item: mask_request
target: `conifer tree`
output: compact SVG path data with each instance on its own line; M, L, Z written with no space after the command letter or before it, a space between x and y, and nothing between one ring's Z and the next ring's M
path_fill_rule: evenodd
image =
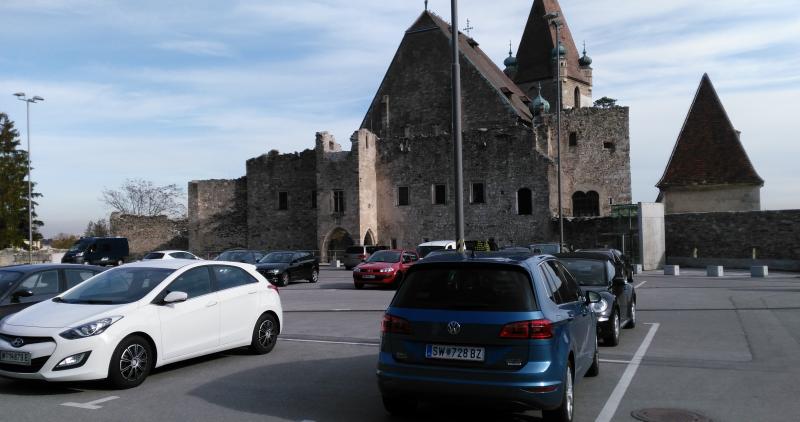
M28 237L28 216L27 151L19 149L20 144L18 131L14 128L14 124L5 113L0 112L0 248L15 246L22 246ZM34 211L33 216L34 241L42 238L37 229L44 224L37 219ZM40 197L40 194L34 193L33 198ZM34 200L33 207L37 205Z

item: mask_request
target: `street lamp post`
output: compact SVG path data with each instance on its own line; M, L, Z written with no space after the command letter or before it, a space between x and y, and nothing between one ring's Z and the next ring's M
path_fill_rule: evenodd
M33 246L32 231L32 190L31 167L30 127L30 104L45 100L39 96L34 96L31 98L27 98L24 92L19 92L14 94L18 100L24 101L26 104L26 123L27 145L27 163L28 185L28 206L29 250L29 258L28 262L32 264L32 250Z
M457 0L451 0L452 62L452 126L454 145L454 154L455 210L456 241L458 251L463 252L465 247L463 193L463 178L462 125L460 69L459 54L459 40L457 6Z
M562 95L561 80L561 49L560 32L561 22L559 19L559 12L555 11L544 15L544 18L550 22L556 29L555 55L556 75L556 122L557 126L556 130L557 146L557 183L558 207L559 229L559 243L561 249L564 245L564 229L562 199L561 142L561 99Z

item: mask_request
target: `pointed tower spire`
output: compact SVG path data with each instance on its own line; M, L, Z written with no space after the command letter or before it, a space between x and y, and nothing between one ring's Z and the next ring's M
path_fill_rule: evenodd
M708 75L704 74L675 145L663 176L656 186L663 190L667 188L689 186L694 187L724 185L752 185L763 186L764 180L759 177L741 143L738 133L731 122Z

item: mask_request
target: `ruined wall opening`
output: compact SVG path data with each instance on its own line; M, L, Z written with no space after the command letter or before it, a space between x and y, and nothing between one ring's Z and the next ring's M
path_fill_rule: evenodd
M586 193L579 191L572 194L572 199L573 217L586 217L599 216L599 194L593 190Z
M343 255L345 250L349 247L354 245L355 243L351 236L347 231L340 227L338 227L330 231L323 244L322 250L325 254L325 256L329 262L335 262L336 259L340 259Z
M576 87L574 91L574 108L579 109L577 108L581 108L581 95L580 88Z
M517 191L517 207L518 215L532 215L533 206L532 205L532 191L528 188L522 188Z

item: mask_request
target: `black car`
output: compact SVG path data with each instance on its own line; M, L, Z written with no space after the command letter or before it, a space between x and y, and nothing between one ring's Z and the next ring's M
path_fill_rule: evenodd
M19 265L0 267L0 319L41 301L49 299L75 286L85 280L103 271L104 268L95 266L68 264L29 264L25 265Z
M231 249L223 252L214 259L220 261L240 262L243 263L256 264L264 256L264 252L256 250L238 249Z
M624 275L627 281L633 283L633 267L628 258L620 250L611 248L597 248L595 249L578 249L577 252L590 252L603 254L609 256L612 260L617 268L617 271Z
M623 274L618 271L613 259L604 253L588 252L574 252L555 255L564 265L578 282L584 290L595 291L601 294L603 301L591 305L598 317L598 337L602 339L605 345L615 346L619 343L620 327L633 328L636 324L636 294L634 286L626 280Z
M287 286L291 280L307 280L312 283L317 283L319 275L319 262L318 258L307 252L291 251L275 251L267 254L256 264L257 271L263 275L272 283L279 286Z
M129 254L129 246L128 239L123 237L82 237L72 245L62 258L61 263L68 263L98 265L114 265L118 266L123 264L126 258Z

